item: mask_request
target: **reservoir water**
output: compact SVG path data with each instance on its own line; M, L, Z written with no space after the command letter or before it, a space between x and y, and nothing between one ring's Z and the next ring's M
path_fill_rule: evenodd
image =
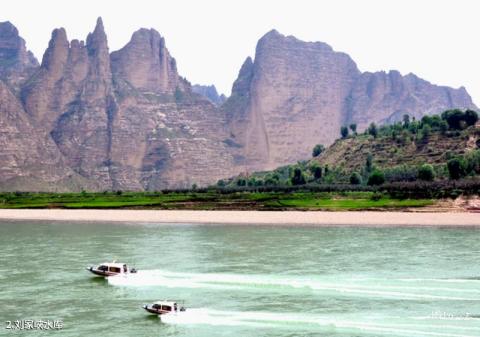
M0 335L11 336L236 336L276 336L480 336L480 230L460 228L392 228L235 226L119 224L83 224L2 222L0 226ZM105 280L93 277L85 268L90 265L113 260L128 263L140 270L138 274L127 277L115 277ZM187 310L184 314L160 319L147 313L141 308L142 304L164 299L183 300ZM63 330L6 330L8 320L54 320L63 322Z

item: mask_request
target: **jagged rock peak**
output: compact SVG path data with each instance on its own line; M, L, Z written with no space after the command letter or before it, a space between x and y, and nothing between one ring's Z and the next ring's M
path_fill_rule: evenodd
M89 54L98 54L107 51L108 53L108 46L107 37L104 28L103 22L100 16L97 20L95 28L93 32L88 34L86 42L87 48L89 50Z
M137 89L166 93L173 93L178 88L184 90L187 86L186 82L181 79L178 74L175 60L170 54L166 46L164 38L154 29L148 29L142 28L133 33L130 41L121 49L112 53L111 56L112 69L114 74L128 82Z
M7 22L0 22L0 79L3 79L7 83L16 87L31 74L32 70L38 66L38 62L32 53L26 49L25 40L20 36L17 28L11 22L5 21Z
M207 98L209 100L216 105L220 105L225 102L226 98L227 97L223 94L219 94L215 86L216 85L202 85L196 84L192 86L192 91Z
M239 74L232 87L232 94L245 95L249 91L251 82L253 76L254 64L252 59L249 55L245 60L240 69Z
M60 61L63 65L66 61L68 56L69 44L66 32L64 28L57 28L52 31L51 38L48 46L44 54L42 61L42 67L51 70L55 70L54 68L58 67Z

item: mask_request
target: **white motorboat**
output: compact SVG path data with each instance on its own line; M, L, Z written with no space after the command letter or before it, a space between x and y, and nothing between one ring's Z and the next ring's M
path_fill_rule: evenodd
M143 308L150 313L158 315L161 315L174 313L186 311L186 307L180 306L177 302L165 300L163 301L158 301L151 304L147 304L143 305Z
M90 266L87 270L98 276L109 277L107 276L124 275L131 273L135 273L138 271L134 268L129 268L126 264L114 262L108 263L103 263L96 266Z

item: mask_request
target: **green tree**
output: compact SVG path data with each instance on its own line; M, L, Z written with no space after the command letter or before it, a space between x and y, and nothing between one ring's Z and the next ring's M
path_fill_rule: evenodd
M429 181L433 181L435 177L435 173L433 168L432 165L428 164L424 164L419 168L418 173L418 177L420 180Z
M319 156L325 149L324 145L320 144L316 144L318 145L315 145L312 152L312 156L315 157Z
M355 185L360 185L362 183L362 179L359 173L355 172L353 172L350 177L350 184Z
M410 116L408 114L404 114L403 117L403 126L404 128L408 128L410 124Z
M225 187L226 185L225 181L221 179L217 181L217 186L220 187Z
M422 141L427 142L429 137L431 133L431 126L428 124L424 124L421 130L421 137Z
M465 111L465 121L468 126L475 125L477 122L479 118L477 112L474 111L469 109Z
M372 172L368 179L367 185L380 185L384 183L385 182L385 178L383 172L379 170L374 170L376 171Z
M346 138L347 137L349 132L347 127L346 126L342 126L340 132L341 132L341 136L342 138Z
M441 117L446 121L451 129L453 129L457 130L462 129L462 121L465 122L465 115L461 110L457 109L452 109L454 110L448 110L442 113Z
M442 135L445 135L448 130L448 123L444 120L442 120L439 126L440 131Z
M297 168L294 169L294 172L292 177L291 180L292 185L302 185L306 184L306 180L304 175L301 169L297 167Z
M315 164L310 167L310 170L315 180L321 179L322 177L322 167L320 165L316 164Z
M368 129L368 133L374 137L375 139L378 135L378 129L375 123L372 122L369 126Z
M369 152L367 155L365 167L366 172L370 173L373 169L373 157Z
M466 165L464 160L460 158L453 158L447 162L447 168L451 179L459 179L465 176L466 174Z
M272 174L274 175L268 175L265 179L264 184L267 186L275 186L279 184L279 176L276 174Z
M352 131L353 134L356 134L357 132L357 124L353 123L351 125L350 123L350 127L349 125L351 131Z
M246 179L243 178L239 178L236 183L237 185L238 186L242 187L247 185L247 183Z

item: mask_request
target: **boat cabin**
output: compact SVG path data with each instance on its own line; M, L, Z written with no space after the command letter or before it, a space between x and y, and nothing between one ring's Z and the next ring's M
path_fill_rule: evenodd
M97 267L97 270L107 272L113 273L117 274L126 273L128 272L128 268L126 264L114 263L103 263Z
M167 313L174 312L178 311L178 306L176 302L165 301L161 301L153 304L152 307L162 313Z

